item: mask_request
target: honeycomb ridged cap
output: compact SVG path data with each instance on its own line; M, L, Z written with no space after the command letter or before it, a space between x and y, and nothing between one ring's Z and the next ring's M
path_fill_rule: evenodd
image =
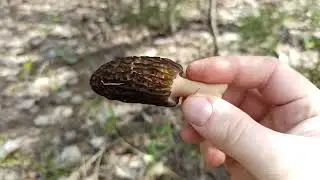
M183 69L181 65L167 58L142 56L132 56L130 57L125 57L117 58L100 66L92 75L90 79L90 86L94 92L110 100L116 100L128 103L137 103L171 107L176 106L179 102L179 97L172 97L171 94L172 85L175 78L183 73Z

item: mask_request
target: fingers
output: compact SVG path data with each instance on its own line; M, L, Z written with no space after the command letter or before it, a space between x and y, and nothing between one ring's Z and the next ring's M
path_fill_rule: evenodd
M232 175L231 179L240 179L236 177L241 177L241 180L257 180L257 178L255 177L249 172L240 164L232 158L230 157L226 157L225 164L226 171Z
M225 154L218 149L213 146L209 141L203 141L200 145L200 147L201 151L204 156L204 160L207 168L212 169L210 168L215 168L219 166L224 163L226 157Z
M239 162L247 168L251 169L255 169L258 167L264 168L270 163L269 161L272 156L271 151L268 151L272 146L273 141L275 137L276 132L270 130L260 125L249 116L239 109L226 101L216 97L194 96L189 96L182 105L182 111L184 115L184 119L191 124L192 127L203 137L209 141L213 145Z
M255 89L249 90L245 90L238 88L234 87L230 87L226 93L224 95L223 99L224 99L235 106L238 107L254 119L259 122L260 119L266 114L269 109L269 105L265 103L260 93Z
M290 131L294 127L303 123L309 119L320 115L320 97L318 96L307 96L307 97L299 99L295 101L286 104L282 106L279 106L273 107L268 116L264 118L261 122L261 124L274 130L280 132L286 132Z
M245 95L243 100L239 106L239 110L240 109L250 116L250 117L258 122L268 113L270 107L262 101L262 97L261 97L260 93L255 90L248 90L246 94Z
M243 100L244 100L246 92L247 92L247 89L236 87L229 86L225 93L224 92L223 99L224 99L230 103L238 107L239 107Z
M287 103L305 96L309 93L317 90L317 88L309 81L299 73L288 67L279 63L279 61L273 58L256 56L247 56L243 57L235 56L228 56L226 57L215 57L196 61L190 64L187 69L187 77L192 80L205 82L208 83L225 83L234 86L246 89L257 88L266 101L272 104L278 105Z
M192 144L197 144L201 142L202 140L203 142L203 137L196 131L194 129L189 123L186 123L184 127L181 132L181 138L186 142Z

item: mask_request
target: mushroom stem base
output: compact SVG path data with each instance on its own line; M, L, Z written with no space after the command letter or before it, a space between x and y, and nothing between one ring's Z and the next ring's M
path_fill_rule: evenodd
M171 95L175 97L185 97L196 93L205 94L212 96L222 97L223 93L227 90L228 86L227 84L207 84L199 82L189 80L180 76L177 76L175 80L174 79L172 89L172 93Z

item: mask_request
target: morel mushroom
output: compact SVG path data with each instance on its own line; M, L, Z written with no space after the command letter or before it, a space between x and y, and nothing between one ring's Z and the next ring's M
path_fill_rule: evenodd
M210 85L198 82L192 81L182 77L183 69L181 65L167 58L140 56L142 57L133 56L131 57L126 57L118 58L102 65L93 73L90 79L90 85L93 91L106 98L112 100L116 100L128 103L137 103L171 107L176 106L179 102L179 97L184 97L199 92L220 96L225 91L227 86L222 84L218 84Z

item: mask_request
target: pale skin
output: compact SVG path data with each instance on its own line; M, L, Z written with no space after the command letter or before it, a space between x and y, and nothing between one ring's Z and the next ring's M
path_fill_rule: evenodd
M215 168L223 163L231 176L231 180L287 180L320 179L319 167L320 157L320 91L316 86L296 71L286 65L280 64L278 60L270 57L240 56L229 56L227 57L214 57L195 61L188 66L186 73L188 79L201 82L215 84L227 84L228 88L221 98L215 96L196 93L186 98L183 102L181 108L185 125L181 133L182 138L188 143L199 143L208 168Z

